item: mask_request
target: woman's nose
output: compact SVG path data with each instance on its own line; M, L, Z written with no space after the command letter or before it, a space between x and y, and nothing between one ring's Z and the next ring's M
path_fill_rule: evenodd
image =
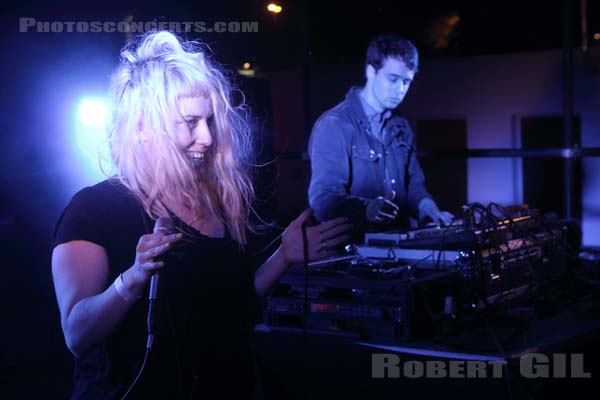
M194 130L194 138L196 143L202 145L206 147L210 146L212 143L212 137L210 129L206 120L200 120Z

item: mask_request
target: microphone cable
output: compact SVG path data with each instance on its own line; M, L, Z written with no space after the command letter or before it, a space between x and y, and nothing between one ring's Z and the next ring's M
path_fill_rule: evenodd
M303 387L304 391L303 396L304 400L308 398L308 385L309 383L307 375L307 370L306 366L308 365L307 361L308 353L308 327L307 329L309 314L308 288L309 266L308 244L307 229L307 219L301 225L303 245L304 289L303 314L303 327L304 363L305 367L302 371L303 379L304 383Z
M147 340L145 353L143 361L138 373L127 390L121 398L123 400L127 397L133 388L137 383L143 372L147 363L148 358L154 342L156 331L156 315L157 311L156 302L158 293L159 279L159 275L157 271L151 276L148 300L149 298L149 304L147 318ZM174 230L172 218L162 217L156 220L155 225L152 232L155 233L162 229L168 233ZM147 231L149 230L143 215L142 216Z

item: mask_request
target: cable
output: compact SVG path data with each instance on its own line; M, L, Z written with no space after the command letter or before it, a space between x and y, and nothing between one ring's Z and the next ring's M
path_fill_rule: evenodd
M144 358L141 366L139 371L137 375L127 390L121 398L121 400L125 399L133 388L137 383L143 372L145 368L150 351L152 347L154 336L153 332L151 332L150 319L151 311L154 304L154 299L150 300L149 310L147 318L148 332L147 343ZM151 232L146 222L144 211L138 203L138 210L139 210L147 233Z
M491 335L492 339L497 347L499 351L502 355L505 361L504 363L505 375L505 383L508 394L508 399L510 400L513 398L509 372L508 365L508 359L505 351L501 345L494 331L490 325L488 320L485 318L486 327Z
M550 239L540 241L536 235L523 230L517 223L514 223L512 219L503 207L495 203L490 203L490 207L495 207L504 216L508 218L513 228L519 232L522 236L530 238L535 246L539 246L541 252L540 256L548 256L552 257L558 254L560 254L566 257L568 261L578 260L577 256L578 250L572 248L568 242L566 235L557 234L551 227L546 227L545 223L537 222L535 224L535 228L551 236L553 240L551 241L552 247L544 244ZM531 254L527 251L525 254L529 263L532 276L535 272ZM562 253L558 252L562 249ZM576 255L571 255L572 253Z
M444 247L444 241L445 237L448 232L448 230L443 230L440 239L440 245L438 255L436 262L435 269L438 270L439 270L440 264L440 260Z
M508 359L505 351L498 339L494 331L490 325L486 314L489 314L490 310L490 305L485 297L480 297L476 290L477 289L470 285L467 287L472 291L472 295L474 295L474 301L478 301L482 302L485 306L483 310L476 307L476 311L475 318L483 321L485 325L486 329L491 337L494 344L504 359L504 363L503 367L505 372L505 385L507 390L508 400L513 398L508 366Z
M283 229L282 232L275 237L271 242L266 245L261 249L256 251L257 252L252 253L252 257L257 256L267 250L280 239L281 239L283 234Z
M147 346L146 349L145 354L142 365L137 375L125 393L121 398L121 400L125 399L136 384L143 372L150 352L150 347Z
M500 276L500 284L501 288L500 295L492 304L492 305L506 300L506 295L511 289L506 287L503 277L505 268L503 268L506 258L514 254L514 252L511 248L508 234L500 235L503 239L505 250L504 252L500 246L499 249L500 264L498 274L503 273ZM510 224L506 229L508 231L513 234L512 229L517 229L517 226L511 216L500 206L494 202L490 202L486 210L489 220L492 222L494 231L498 237L498 227L501 221L493 214L493 208L495 207L502 213L504 217L508 219ZM527 260L527 265L529 273L528 291L533 285L534 267L529 250L529 247L525 241L525 239L521 239ZM519 249L516 250L518 255Z
M503 235L506 251L501 252L501 256L509 257L515 255L518 257L521 252L527 261L526 265L529 271L529 280L526 292L532 291L534 287L534 278L536 274L535 262L544 255L544 251L543 244L535 234L528 230L522 228L504 208L496 203L490 202L487 208L488 213L490 218L494 219L495 231L498 231L496 227L500 224L500 220L494 215L493 209L495 208L503 217L509 221L509 224L504 223L505 229L509 231ZM522 243L522 247L512 251L508 237L509 232L513 236L518 235ZM539 247L539 257L535 258L531 250ZM504 290L501 297L497 299L494 303L504 299ZM536 223L534 227L539 228L539 223ZM528 238L531 243L527 243ZM521 296L525 294L523 292Z
M309 315L308 286L309 262L307 228L307 221L304 221L301 226L302 231L303 249L304 277L304 291L303 314L303 343L305 348L304 357L308 356L308 336L307 327ZM308 398L308 389L307 368L303 368L303 372L302 372L305 384L303 385L304 391L304 399ZM305 358L305 365L308 365L307 359Z
M304 316L303 325L303 335L306 342L307 336L307 322L309 313L308 290L308 274L309 270L308 249L308 243L306 223L303 223L301 227L302 228L303 250L304 277L304 293L303 312Z

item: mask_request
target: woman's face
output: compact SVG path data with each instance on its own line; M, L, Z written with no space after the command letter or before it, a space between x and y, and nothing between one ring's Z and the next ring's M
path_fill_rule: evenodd
M213 114L211 101L208 97L188 97L180 99L179 108L181 111L181 115L176 117L176 138L181 148L196 165L201 164L204 159L205 155L212 143L212 139L211 130L213 126Z

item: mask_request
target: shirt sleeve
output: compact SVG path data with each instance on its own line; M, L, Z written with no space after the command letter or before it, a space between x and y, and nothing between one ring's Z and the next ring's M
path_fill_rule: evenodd
M77 240L85 240L99 245L108 249L108 238L105 227L103 223L103 216L106 217L106 213L103 210L100 196L94 194L92 188L85 188L74 195L70 202L61 214L55 226L53 242L53 247L66 242Z
M348 190L350 183L350 144L344 134L340 125L342 122L337 117L324 115L315 123L309 143L309 154L311 161L311 179L309 187L309 202L319 220L323 221L341 216L348 217L350 222L358 227L365 226L366 222L365 208L369 200L359 196L351 195Z
M407 201L410 213L414 218L418 218L419 209L418 211L419 204L422 199L427 197L432 198L432 197L427 191L425 185L425 177L421 167L417 158L417 151L414 142L414 135L407 121L405 124L408 134L408 142L410 147L409 156L410 157L408 165L408 184Z

